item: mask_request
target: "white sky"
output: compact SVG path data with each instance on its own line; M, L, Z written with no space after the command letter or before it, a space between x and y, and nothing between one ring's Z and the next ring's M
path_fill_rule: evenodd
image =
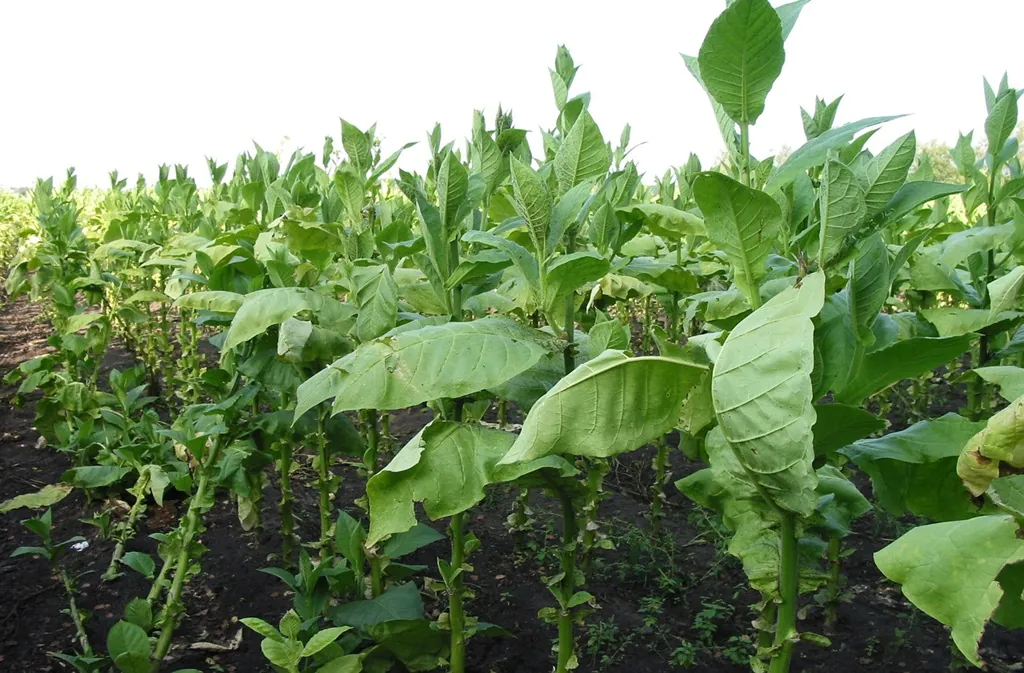
M0 184L4 186L29 186L37 176L62 176L67 166L76 166L81 185L106 184L106 172L115 167L132 182L140 170L153 179L158 163L187 163L203 184L208 181L203 156L229 161L256 141L269 150L301 145L319 154L325 134L339 135L339 115L364 129L376 120L386 154L408 140L422 141L435 120L442 123L446 141L467 136L473 108L484 108L489 121L499 103L514 111L516 126L530 130L534 146L539 148L538 128L554 126L555 110L548 74L558 44L566 43L581 68L572 91L593 93L591 110L606 138L616 142L623 123L632 123L632 142L648 141L632 155L649 175L684 161L691 150L710 163L723 149L708 102L683 65L679 52L696 54L709 24L725 4L720 0L545 2L532 0L307 2L58 2L47 0L7 0L1 7ZM1008 69L1012 86L1024 87L1024 54L1017 39L985 39L994 28L1024 25L1024 0L811 0L786 45L787 63L752 134L753 150L760 156L804 142L798 107L810 108L816 95L830 98L845 93L838 120L844 122L875 115L913 113L912 118L891 123L877 138L881 141L916 127L919 140L954 141L958 130L983 129L982 75L996 81ZM421 141L398 165L421 171L426 153Z

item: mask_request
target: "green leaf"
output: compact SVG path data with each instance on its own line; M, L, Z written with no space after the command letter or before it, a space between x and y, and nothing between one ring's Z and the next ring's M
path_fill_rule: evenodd
M1016 126L1018 114L1017 91L1009 90L998 97L991 109L985 123L985 129L988 142L988 153L994 157L998 157L1002 151L1005 144Z
M39 509L49 507L61 501L69 495L74 488L71 484L62 483L47 485L35 493L23 494L0 503L0 515L20 508Z
M904 379L918 376L949 362L969 349L975 335L967 334L948 338L918 337L903 340L865 355L860 367L848 384L835 394L836 402L858 405L866 398L879 392Z
M322 630L313 635L305 645L302 651L302 657L311 657L318 653L331 644L344 633L352 628L345 625L341 627L333 627Z
M707 234L703 219L695 214L662 204L646 203L635 203L615 209L618 211L642 217L645 226L657 235L673 240L678 240L688 236L706 236Z
M290 639L297 638L302 626L302 620L294 610L288 610L280 619L278 628L282 635Z
M985 427L970 439L963 448L957 463L957 473L966 488L977 498L985 493L993 482L1002 476L1022 473L1024 466L1024 396L1018 398L989 418Z
M515 209L526 222L532 241L539 257L545 259L547 252L547 237L552 213L553 201L550 192L541 177L527 165L513 155L511 159L511 176Z
M283 642L284 638L272 625L261 619L257 618L241 618L241 623L267 639L281 641Z
M445 539L444 535L424 524L417 524L403 533L392 535L385 543L382 548L383 555L390 559L400 558L430 544Z
M905 182L916 153L916 136L912 131L895 141L870 160L865 169L866 176L865 199L867 210L866 214L869 218L882 211Z
M416 525L415 503L422 503L427 516L435 521L467 510L483 500L485 486L517 478L529 471L544 468L560 468L561 461L536 461L512 471L497 468L498 461L506 454L516 438L511 433L482 426L435 420L413 437L396 455L389 464L370 479L366 488L371 517L370 531L367 542L372 546L389 535L408 531Z
M780 18L782 25L783 38L787 40L803 8L811 0L796 0L786 4L780 5L775 8Z
M874 340L871 329L889 295L890 281L888 250L880 234L876 233L869 238L863 241L851 265L851 271L847 289L851 314L851 323L856 331L857 338L869 346Z
M932 524L915 528L874 555L876 565L887 578L902 585L903 594L922 611L951 628L954 642L967 659L977 666L982 666L977 649L985 626L999 605L1004 592L996 579L1006 566L1024 560L1024 541L1019 537L1020 529L1013 516L1007 515L994 515L973 518L965 521Z
M923 181L912 181L902 185L876 217L879 226L896 221L913 211L920 206L936 199L967 191L968 185Z
M388 621L422 619L424 612L423 602L415 583L411 582L391 587L375 599L348 602L329 610L328 618L337 624L350 626L354 628L365 628Z
M149 631L153 625L153 619L152 608L148 600L141 598L135 598L125 607L125 620L138 626L145 631Z
M94 322L104 318L104 313L80 313L71 316L66 323L64 331L65 334L73 334L87 327Z
M816 420L813 428L814 448L816 456L825 456L854 442L884 429L887 422L862 408L834 403L832 404L815 404Z
M437 624L422 618L407 620L394 620L370 626L368 630L370 637L401 662L403 667L412 673L416 673L446 668L448 663L446 659L449 648L450 636L449 631L440 629ZM472 627L467 623L467 632Z
M449 232L453 231L466 198L469 184L468 171L453 152L447 152L437 172L436 185L438 200L438 210L444 231Z
M564 194L577 185L587 180L604 176L611 165L611 153L597 125L585 108L579 115L569 132L562 141L554 157L554 169L558 181L560 193Z
M989 283L987 287L990 301L990 316L996 318L1002 313L1013 309L1020 303L1024 284L1024 266L1017 266L1007 274Z
M844 146L851 141L858 132L871 126L875 126L900 117L901 115L866 118L825 132L806 143L792 153L789 157L771 176L765 186L766 191L771 192L779 190L785 185L807 170L823 164L827 158L829 150L834 150Z
M391 336L387 335L361 345L352 352L304 382L297 390L296 419L324 400L335 397L334 412L359 409L398 409L410 407L435 399L461 397L496 385L528 369L547 352L552 338L505 318L490 317L473 321L423 327Z
M148 653L136 652L126 652L112 658L115 666L121 673L149 673L151 666L150 658Z
M820 198L821 220L819 235L819 261L824 266L840 251L846 238L856 232L865 217L866 211L864 192L854 172L843 163L833 160L827 160L824 165L821 176Z
M147 661L150 653L150 643L145 631L138 625L123 620L117 622L110 630L107 635L107 647L108 655L115 661L123 654L127 653L140 654L146 657Z
M824 275L819 272L804 278L799 287L784 290L740 322L728 336L716 361L712 376L712 390L714 406L722 430L742 466L778 507L806 516L814 510L817 499L814 493L816 481L812 466L814 456L812 427L815 421L810 374L813 366L813 318L821 311L824 300Z
M380 336L396 326L398 314L398 289L388 266L383 264L371 266L354 266L352 273L354 298L358 308L355 330L355 336L361 342L369 341Z
M703 41L698 58L700 72L707 91L722 106L732 119L741 124L753 124L762 113L768 92L781 72L785 59L782 22L768 0L737 0L716 18Z
M124 564L149 579L153 579L155 570L155 563L151 557L145 553L137 551L131 551L124 554L120 561Z
M975 368L971 371L987 382L999 387L1001 396L1008 401L1012 401L1024 395L1024 368L1009 366L992 366Z
M268 639L264 639L261 643L261 650L266 658L273 664L288 670L295 670L302 657L302 653L303 647L302 643L293 640L283 641Z
M475 243L488 246L501 251L508 255L520 272L531 286L539 288L539 269L537 261L527 249L509 239L487 232L471 230L463 235L462 240L468 243Z
M636 449L671 430L677 422L684 399L706 369L668 356L630 358L618 351L606 351L564 377L533 406L524 422L522 431L501 463L508 464L559 454L599 457L608 457Z
M365 174L372 162L372 149L368 135L346 120L341 119L341 140L349 161L360 173Z
M362 673L364 654L348 654L333 659L316 670L316 673Z
M246 295L242 304L238 309L227 332L221 351L225 353L236 346L262 334L272 326L280 324L305 309L317 314L327 301L326 297L308 288L285 287L260 290Z
M948 308L924 309L918 313L935 327L939 335L945 337L951 337L971 334L1004 320L1009 320L1019 316L1019 312L1007 311L994 315L990 310L978 309L963 309L955 307Z
M609 262L603 257L593 252L581 251L555 257L548 265L547 274L546 296L544 298L545 309L550 312L556 308L560 299L582 287L586 283L596 281L603 277L610 269Z
M952 413L937 419L918 422L906 429L877 438L857 441L839 450L871 478L873 491L878 505L897 517L909 513L940 521L961 519L973 515L977 509L956 474L957 459L966 443L985 426L983 422L973 422Z
M766 193L747 187L723 174L706 172L698 175L694 182L694 196L703 213L709 238L726 256L733 268L735 282L752 306L760 305L758 285L766 273L766 262L782 226L781 210L776 201Z
M69 483L76 487L86 489L93 489L111 485L119 481L133 470L129 467L113 466L87 466L69 469L62 476L62 481Z

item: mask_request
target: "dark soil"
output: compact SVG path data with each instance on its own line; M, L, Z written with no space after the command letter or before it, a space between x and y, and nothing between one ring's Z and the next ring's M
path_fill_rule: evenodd
M715 519L670 488L662 538L647 535L652 448L617 461L606 481L608 496L601 506L603 528L617 548L598 552L586 588L596 596L599 606L579 632L579 670L642 673L682 670L684 639L695 662L688 670L712 673L745 671L755 594L749 591L738 563L724 552L723 532ZM258 570L275 564L280 545L275 488L270 487L263 501L263 530L243 533L231 502L223 497L207 518L203 572L186 587L187 620L178 632L170 670L183 668L240 673L270 671L259 650L259 638L238 624L239 617L258 616L275 623L292 603L280 581ZM558 529L554 504L537 495L533 501L535 527L524 550L517 551L504 525L515 494L495 491L466 520L483 545L470 559L475 570L466 578L476 597L469 603L469 613L506 628L515 637L474 639L469 646L469 670L478 673L545 673L553 667L550 649L556 630L538 619L537 611L554 603L540 576L557 572L556 544ZM825 673L943 671L951 664L951 647L946 629L910 606L873 565L871 554L899 535L903 523L870 513L858 522L849 543L854 551L844 564L851 600L841 606L839 627L830 649L800 644L792 670ZM34 543L18 522L29 514L24 509L0 517L0 671L67 671L46 653L72 650L74 631L61 587L43 560L7 557L17 546ZM84 534L91 546L65 558L80 583L79 606L92 612L87 624L91 640L102 649L106 632L132 598L146 594L149 582L132 572L109 584L99 583L114 544L99 538L96 528L80 522L101 507L77 491L53 508L57 539ZM0 387L0 501L58 481L69 460L49 447L38 448L31 404L17 409L9 402L14 389ZM45 350L47 329L34 306L19 301L0 310L0 374ZM992 626L981 651L995 670L1019 670L1014 664L1024 660L1024 640ZM296 507L302 539L312 540L319 534L313 472L303 469L296 478ZM177 521L177 503L169 500L161 510L152 505L141 530L128 550L156 552L148 533L169 530ZM428 409L415 409L394 415L390 426L398 447L431 418ZM353 501L363 492L359 475L345 465L335 466L344 479L335 503L355 515L359 512ZM821 612L808 597L800 630L822 633ZM411 560L435 568L433 557L449 555L443 543L421 550ZM113 347L104 368L131 366L132 359L123 349ZM700 468L673 451L675 478ZM954 411L958 396L942 391L950 406L932 412ZM444 608L425 593L428 615Z

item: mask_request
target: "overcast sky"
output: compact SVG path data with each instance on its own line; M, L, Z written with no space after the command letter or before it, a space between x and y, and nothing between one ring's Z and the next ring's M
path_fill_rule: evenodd
M707 99L686 70L678 52L696 54L709 24L724 6L723 0L584 2L517 0L464 2L411 0L262 3L217 1L131 2L9 0L0 7L3 100L0 104L0 186L22 186L75 165L82 184L105 184L107 171L115 168L132 179L141 170L152 180L160 163L186 163L206 183L205 155L227 162L256 141L269 150L304 146L319 153L325 134L339 134L338 116L365 128L376 120L386 153L407 141L421 141L436 120L442 123L446 141L467 136L473 108L484 108L490 121L499 103L514 111L516 126L528 129L539 148L538 128L554 126L555 110L548 74L558 43L567 44L581 69L572 90L592 92L591 111L607 139L616 140L624 122L633 125L633 143L647 142L633 154L643 171L654 173L683 162L691 150L710 163L723 148ZM1016 37L988 40L991 31L1024 24L1024 0L811 0L786 44L787 62L752 133L752 150L761 156L804 142L798 107L810 107L816 95L829 98L846 93L838 114L840 123L879 114L913 113L909 119L891 123L877 138L884 141L915 127L920 140L955 141L958 130L984 129L983 75L995 81L1009 69L1011 86L1024 87L1024 54ZM421 171L425 154L422 141L399 165Z

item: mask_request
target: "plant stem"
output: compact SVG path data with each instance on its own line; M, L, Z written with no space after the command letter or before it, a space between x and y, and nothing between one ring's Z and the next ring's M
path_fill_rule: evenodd
M513 507L512 512L509 518L509 528L513 535L514 549L517 553L521 553L525 547L526 539L526 533L529 522L529 489L521 488L518 492L517 496L513 503Z
M201 522L201 513L209 486L212 469L218 457L220 444L215 442L201 468L201 472L197 488L191 499L184 523L185 527L174 575L164 608L164 623L154 652L151 673L158 673L163 660L170 648L178 616L182 610L181 597L184 584L190 565L191 546Z
M653 462L653 467L655 471L655 479L651 489L651 529L654 536L660 535L661 529L662 505L665 498L664 489L667 477L668 447L667 439L663 436L657 442L657 452Z
M320 526L319 555L321 562L325 562L329 557L331 548L332 516L332 508L330 496L331 478L330 466L326 436L324 429L324 413L320 413L319 418L317 440L319 476L318 488L319 492Z
M565 300L565 312L564 316L565 330L565 337L568 344L564 352L564 371L566 375L572 372L576 367L574 338L575 334L575 290L569 292ZM569 254L574 253L576 246L576 232L575 227L570 227L566 249Z
M282 546L282 559L285 567L292 567L294 552L294 524L292 484L290 478L293 454L292 445L287 441L281 441L279 445L278 470L280 492L279 511L281 522Z
M138 495L129 512L128 517L122 528L109 565L107 571L102 575L101 580L105 582L115 580L120 574L118 571L118 565L125 552L126 542L133 537L135 526L140 515L145 508L145 500L140 490Z
M780 544L779 587L780 601L777 612L775 637L773 643L773 651L768 673L788 673L795 639L797 635L796 626L797 603L799 583L799 569L797 551L796 515L790 512L783 512L780 533Z
M68 598L70 611L76 630L78 639L83 651L84 656L92 656L92 649L79 612L76 601L72 581L63 567L59 567L58 572Z
M741 135L740 140L741 162L741 173L742 181L745 186L750 186L750 170L749 166L750 162L749 139L749 124L746 122L740 122Z
M599 458L590 459L586 475L586 501L583 507L583 513L584 527L582 536L581 563L584 574L589 574L591 565L592 551L596 541L599 527L597 521L597 515L603 489L603 479L610 469L606 460Z
M771 596L764 596L764 603L759 620L761 627L758 634L758 654L767 653L771 648L774 637L774 633L772 629L776 622L777 605Z
M452 541L451 570L454 574L448 587L449 603L449 619L451 632L450 649L450 673L465 673L465 617L463 601L464 586L461 571L464 564L465 543L463 526L464 520L464 512L459 512L451 517L450 526Z
M838 611L841 580L841 538L834 533L830 538L827 552L828 566L828 576L826 588L825 621L826 632L833 633L838 622Z
M379 439L378 428L377 424L378 416L377 410L372 409L362 411L366 435L367 450L365 451L363 459L367 478L373 477L377 470L377 459Z
M563 491L559 491L559 497L561 502L563 518L562 545L560 556L560 568L562 575L559 592L561 603L558 616L558 647L556 673L566 673L574 652L573 609L568 605L575 591L577 524L571 496Z
M152 608L154 603L158 600L163 590L167 575L176 566L177 557L172 556L165 560L158 575L154 581L149 593L147 597L147 601Z
M371 572L371 595L374 599L378 597L384 592L384 584L382 560L379 554L375 553L372 555L368 555L368 560Z
M379 452L382 452L386 455L390 455L392 448L392 439L390 431L390 411L382 411L380 415L380 425L381 427Z

